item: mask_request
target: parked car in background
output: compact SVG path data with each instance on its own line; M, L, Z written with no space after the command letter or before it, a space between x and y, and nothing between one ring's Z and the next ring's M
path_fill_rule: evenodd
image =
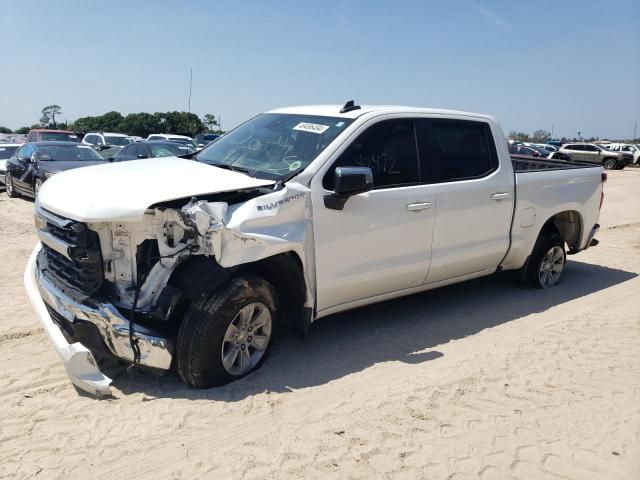
M17 150L22 144L6 143L0 143L0 184L5 185L6 165L8 160Z
M195 151L190 145L184 145L176 142L166 141L144 141L131 144L124 147L113 156L113 161L120 161L162 157L186 155Z
M198 146L191 137L181 135L169 134L152 134L147 137L147 140L166 140L186 144L191 145L196 151L198 148Z
M220 137L220 136L221 135L217 134L207 133L209 134L200 134L195 137L194 140L198 147L202 148L210 143Z
M247 375L261 365L273 343L275 328L288 324L305 334L312 322L334 313L507 270L520 270L520 278L541 289L555 286L562 279L567 253L574 254L595 245L605 177L601 166L510 156L498 122L488 115L407 107L361 107L349 102L344 106L316 106L279 109L254 117L194 155L195 161L172 157L143 160L77 170L51 179L41 190L35 210L40 242L34 249L24 275L28 297L74 385L95 395L108 395L111 379L103 374L91 351L103 351L128 363L166 371L174 366L183 381L195 389L224 384ZM581 269L574 270L569 289L581 281ZM76 241L79 248L65 248Z
M49 141L66 141L78 143L81 141L77 134L69 131L49 129L32 129L27 136L26 143Z
M564 145L560 148L559 152L568 154L572 156L573 160L583 162L593 163L602 165L607 169L622 169L631 162L629 157L627 157L621 152L613 152L599 145L588 143L569 143Z
M607 149L611 151L627 153L633 156L632 164L638 164L640 159L640 145L636 145L620 143L615 143L607 145Z
M144 140L144 138L139 136L127 136L127 138L131 140L131 143L142 141Z
M113 158L123 147L115 145L99 145L94 147L93 147L103 158L111 161Z
M572 159L571 155L557 151L549 151L533 144L528 144L516 142L509 142L509 153L517 155L524 155L539 158L544 158L567 161L571 161Z
M102 145L107 145L124 146L132 143L128 135L121 134L117 133L97 132L86 133L82 141L83 144L95 146Z
M59 141L28 143L21 146L7 162L6 183L6 192L9 197L16 197L22 195L35 197L43 183L49 178L59 172L85 166L106 163L104 159L90 146Z
M554 152L558 151L558 147L556 147L552 145L536 143L525 143L525 145L529 145L543 149L549 152Z

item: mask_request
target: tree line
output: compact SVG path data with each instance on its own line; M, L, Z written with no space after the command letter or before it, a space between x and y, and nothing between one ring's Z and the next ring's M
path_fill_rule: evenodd
M58 105L50 105L42 108L40 122L29 127L22 127L13 132L8 128L0 126L0 133L9 133L26 134L30 129L39 128L56 128L84 134L91 131L100 131L126 134L145 137L153 133L165 133L192 136L206 132L223 133L219 128L219 122L213 114L205 114L202 119L196 114L182 111L162 112L149 113L145 112L133 113L123 116L120 112L111 111L102 115L81 117L70 123L56 121L62 114L62 108Z

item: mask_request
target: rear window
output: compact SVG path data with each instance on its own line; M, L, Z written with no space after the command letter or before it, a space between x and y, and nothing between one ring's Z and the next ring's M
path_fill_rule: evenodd
M124 146L125 146L131 143L131 141L125 137L115 136L105 135L105 140L109 145Z
M69 132L40 132L40 141L63 141L80 142L78 136L73 133Z
M432 182L445 182L483 177L497 168L497 155L491 134L489 125L482 122L459 120L431 120L427 136L427 146L421 141L421 150L430 152L425 157L428 163L424 166L429 170L429 176Z

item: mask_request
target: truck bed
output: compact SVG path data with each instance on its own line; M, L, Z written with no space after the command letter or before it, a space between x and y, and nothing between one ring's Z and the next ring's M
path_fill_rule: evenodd
M559 160L541 159L523 155L512 155L511 158L514 171L518 173L553 170L577 169L584 168L600 168L601 166L597 164L580 162L571 162Z

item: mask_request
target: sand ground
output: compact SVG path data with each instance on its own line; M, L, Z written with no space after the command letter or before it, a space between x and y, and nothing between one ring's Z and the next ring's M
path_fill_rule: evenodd
M172 373L162 378L116 369L109 372L114 378L114 399L98 400L78 393L71 385L27 301L21 280L27 257L36 242L32 220L33 202L0 196L0 478L110 478L124 479L223 478L503 478L640 479L640 178L640 168L610 173L601 220L600 246L570 258L563 284L545 292L514 283L508 275L502 274L333 316L314 325L307 341L284 337L276 346L262 370L226 387L202 391L187 390Z

